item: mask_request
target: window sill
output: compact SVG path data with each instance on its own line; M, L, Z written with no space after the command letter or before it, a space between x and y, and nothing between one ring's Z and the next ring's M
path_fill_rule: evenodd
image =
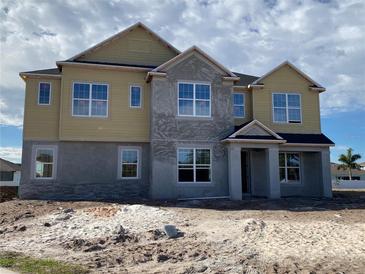
M72 115L73 118L80 118L84 119L88 118L93 119L107 119L110 117L106 116L94 116L78 115Z
M176 116L174 117L178 120L204 120L209 121L213 120L213 117L211 116L207 117L201 116Z
M281 185L290 186L303 186L303 183L300 181L292 181L290 182L280 182Z
M33 182L47 182L54 181L57 179L53 178L34 178L30 180Z
M197 187L207 186L211 186L215 185L211 182L177 182L177 186L180 187L188 186L191 187Z

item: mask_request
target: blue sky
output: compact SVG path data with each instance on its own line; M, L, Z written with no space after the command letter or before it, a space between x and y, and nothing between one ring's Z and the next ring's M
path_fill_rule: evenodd
M24 84L17 74L22 71L55 67L55 62L69 58L121 30L139 21L144 23L180 50L196 45L233 71L260 76L285 60L289 60L328 89L321 96L322 131L336 143L331 155L333 161L350 146L365 157L365 49L365 2L360 0L335 1L299 0L288 1L272 0L268 1L214 0L180 1L162 0L150 5L150 0L109 0L64 0L42 1L30 0L24 1L1 0L0 7L0 157L15 161L20 161L21 155L24 94Z

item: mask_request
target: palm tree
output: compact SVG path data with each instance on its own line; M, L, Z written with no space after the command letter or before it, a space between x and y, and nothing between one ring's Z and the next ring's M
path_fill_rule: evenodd
M352 180L352 169L360 169L360 165L357 163L355 162L361 158L361 155L359 154L352 154L353 150L352 148L348 148L347 150L347 154L341 154L339 157L338 161L342 163L343 164L338 165L337 169L340 170L340 169L344 170L348 170L349 174L349 179Z

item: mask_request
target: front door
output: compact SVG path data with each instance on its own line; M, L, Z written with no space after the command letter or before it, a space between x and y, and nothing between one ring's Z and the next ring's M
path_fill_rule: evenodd
M241 153L241 168L242 186L242 192L248 194L246 193L250 193L250 185L249 166L249 153L246 151L242 150Z

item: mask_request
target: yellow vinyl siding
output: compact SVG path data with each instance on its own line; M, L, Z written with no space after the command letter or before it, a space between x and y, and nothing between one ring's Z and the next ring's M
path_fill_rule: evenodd
M163 44L156 38L140 27L138 27L127 34L89 53L84 56L79 57L77 60L84 61L92 61L116 63L152 66L157 66L176 56L174 51Z
M270 75L263 79L264 89L255 89L253 92L253 117L263 123L276 132L289 133L321 133L320 124L319 97L319 93L315 91L311 91L307 88L312 84L294 70L288 66L284 66ZM272 94L277 92L290 93L297 93L301 95L302 124L282 124L273 122L272 103Z
M243 118L234 118L235 125L237 126L252 120L252 91L247 91L246 89L238 88L234 88L233 92L236 93L243 93L245 97L245 117Z
M111 70L99 69L89 69L63 66L62 93L60 131L60 140L107 141L145 142L149 141L149 121L150 87L145 81L146 73L140 72L132 72ZM108 96L108 117L104 118L90 117L78 117L72 116L72 92L73 82L91 82L105 83L109 85ZM142 108L129 108L129 87L134 84L142 86Z
M24 115L23 138L25 140L47 140L51 141L58 140L59 115L60 97L60 89L61 81L52 79L27 78L26 83L25 102ZM40 82L51 82L51 96L50 105L38 105L38 90Z

